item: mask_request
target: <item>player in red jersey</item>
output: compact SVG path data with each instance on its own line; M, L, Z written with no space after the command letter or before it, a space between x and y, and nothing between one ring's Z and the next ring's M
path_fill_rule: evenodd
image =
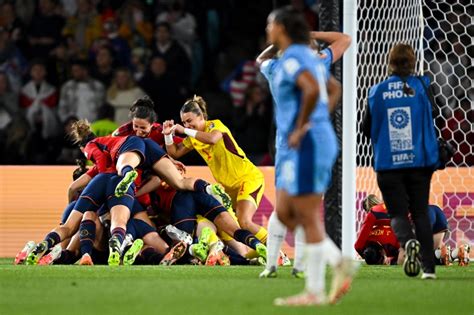
M235 240L255 250L264 259L266 259L266 248L250 231L240 228L238 224L224 206L211 196L203 192L177 191L165 183L160 181L157 177L154 177L146 183L138 193L151 192L151 198L156 209L161 213L169 216L169 222L181 230L191 235L193 235L197 225L196 215L200 215L212 222L221 230L232 236ZM199 259L211 265L216 264L215 257L207 257L212 244L204 244L205 249L201 250ZM233 256L241 256L234 252Z
M374 195L369 195L364 201L363 208L367 213L360 230L359 235L354 246L356 250L362 258L364 258L367 264L391 264L392 262L396 264L400 245L390 225L390 219L384 204Z
M90 128L90 124L85 120L80 120L72 125L72 135L74 139L79 145L87 157L93 161L97 165L99 172L107 172L115 166L118 174L123 176L122 181L118 184L115 192L116 196L121 196L130 186L137 177L137 173L135 169L137 167L153 169L156 174L177 190L202 191L208 192L210 195L212 191L220 193L216 197L229 201L231 197L219 190L213 190L211 185L202 179L188 178L183 177L170 160L164 151L157 143L152 140L147 138L143 139L137 136L117 137L95 137Z
M164 136L162 132L163 129L161 124L157 123L157 115L154 109L154 104L152 100L146 96L136 100L130 109L130 114L131 121L122 125L112 133L113 136L127 136L134 135L143 138L149 138L151 139L163 148L165 147ZM169 157L172 162L180 169L186 170L184 164ZM181 143L183 139L176 136L172 139L177 143Z

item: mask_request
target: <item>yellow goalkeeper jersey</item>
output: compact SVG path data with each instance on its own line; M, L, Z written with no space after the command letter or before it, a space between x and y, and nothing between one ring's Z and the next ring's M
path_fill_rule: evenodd
M238 146L229 129L219 120L208 120L206 124L205 132L211 132L216 130L222 133L223 137L215 144L205 144L194 138L188 137L183 140L183 145L189 149L194 149L203 157L210 169L215 179L227 189L234 188L243 181L263 176L261 172L246 156L242 149Z

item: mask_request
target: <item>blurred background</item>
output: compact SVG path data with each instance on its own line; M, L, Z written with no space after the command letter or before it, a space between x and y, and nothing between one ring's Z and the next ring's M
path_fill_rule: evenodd
M202 95L208 104L210 119L220 119L231 128L235 138L253 162L258 165L273 165L269 152L272 120L271 99L266 82L259 73L253 60L265 46L265 28L267 15L274 8L284 5L291 5L303 11L313 30L318 29L317 0L297 0L280 1L270 0L245 1L229 0L108 0L20 0L0 2L0 164L23 164L42 165L73 164L82 154L67 136L71 123L78 119L87 119L92 122L95 133L100 136L108 135L118 126L128 121L128 109L136 98L147 95L154 101L160 124L167 119L179 120L179 110L185 100L195 94ZM195 157L186 163L202 164L202 160Z

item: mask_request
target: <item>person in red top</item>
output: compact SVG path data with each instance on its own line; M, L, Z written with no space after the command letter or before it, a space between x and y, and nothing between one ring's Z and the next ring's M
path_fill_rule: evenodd
M136 100L130 109L130 114L131 121L122 125L112 133L112 136L117 136L121 137L133 135L143 138L149 138L155 142L163 148L165 148L164 136L162 132L163 129L161 124L157 123L157 115L154 109L155 106L153 102L149 97L145 96ZM184 164L168 157L178 168L185 170ZM173 140L177 143L181 143L183 139L174 135Z
M141 189L137 194L151 192L151 199L154 200L153 205L159 213L169 215L169 222L179 229L191 235L193 235L197 225L196 216L200 215L205 218L214 223L216 227L231 236L237 241L257 251L259 255L266 259L266 247L251 232L246 229L242 229L223 205L213 197L203 192L178 191L169 186L166 182L160 181L155 175ZM215 265L217 257L212 257L207 255L209 250L205 248L203 256L198 258L210 265ZM231 253L235 256L239 254Z
M123 195L138 176L137 167L152 169L157 175L175 189L180 190L199 191L206 192L226 202L230 202L230 198L225 192L220 189L215 189L214 186L201 179L189 178L185 178L174 165L160 146L152 140L147 138L143 139L137 136L117 137L110 136L104 137L97 137L91 132L90 125L86 120L79 120L72 125L72 134L73 138L79 145L88 159L92 160L97 166L99 173L107 172L115 166L117 173L123 177L116 187L115 194L118 197Z
M370 195L364 199L363 208L367 213L367 214L362 224L358 237L354 246L359 255L364 258L367 264L391 264L393 261L396 265L400 245L390 225L390 219L388 215L387 210L383 202L374 195Z

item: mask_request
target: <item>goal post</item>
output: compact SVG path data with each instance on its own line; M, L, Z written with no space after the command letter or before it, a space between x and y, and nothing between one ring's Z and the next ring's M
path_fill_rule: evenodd
M446 170L435 172L432 181L430 202L439 205L447 216L450 232L446 240L449 245L456 246L462 243L474 243L474 233L474 146L472 92L472 59L468 53L472 53L473 44L469 34L472 30L471 18L473 11L468 0L455 1L451 0L412 0L400 1L380 0L375 2L368 0L343 0L343 19L344 31L352 36L353 40L351 47L343 58L343 137L342 152L343 162L342 191L342 243L343 252L354 255L353 244L361 223L365 215L361 209L361 202L367 194L374 193L380 196L372 166L372 152L369 140L363 137L360 128L363 112L366 107L369 88L387 78L387 59L390 48L401 42L409 44L415 49L417 58L416 73L430 76L434 89L435 99L440 109L434 121L441 135L457 149L456 155Z

